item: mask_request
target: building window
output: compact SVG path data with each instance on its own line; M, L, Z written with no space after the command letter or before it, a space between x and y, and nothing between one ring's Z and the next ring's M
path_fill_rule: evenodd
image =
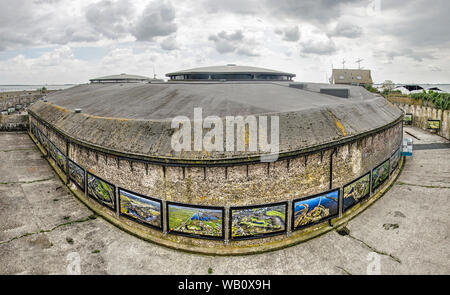
M340 80L344 80L344 76L342 75L340 76L339 77Z
M358 81L359 80L362 80L362 77L361 76L357 76Z

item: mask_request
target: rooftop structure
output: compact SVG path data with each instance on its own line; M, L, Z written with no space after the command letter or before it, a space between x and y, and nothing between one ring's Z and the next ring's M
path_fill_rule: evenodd
M119 75L112 75L101 77L90 79L91 84L92 83L140 83L157 82L161 82L164 80L158 79L153 79L148 77L136 75L130 75L123 73Z
M370 70L354 69L333 69L332 72L331 83L334 84L357 85L374 84L372 79Z
M233 64L229 64L224 66L215 66L195 68L174 72L165 75L171 79L169 80L198 80L202 81L207 80L229 80L233 81L244 80L261 80L265 81L270 80L278 80L291 81L296 74L277 71L263 68L244 66L240 66Z
M420 93L424 91L425 90L422 86L414 84L409 84L411 85L403 85L395 87L394 91L395 90L401 91L402 94L407 94Z

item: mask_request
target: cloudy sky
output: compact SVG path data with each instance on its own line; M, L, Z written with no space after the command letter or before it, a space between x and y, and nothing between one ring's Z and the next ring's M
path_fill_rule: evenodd
M361 66L372 70L375 83L389 79L399 83L450 83L450 0L345 0L341 1L325 0L194 0L190 1L148 0L0 0L0 84L85 83L91 78L111 74L126 73L162 77L168 72L189 68L232 63L243 65L264 67L296 73L296 81L325 82L331 73L331 67L342 68L342 59L346 59L345 68L357 68L356 59L363 59Z

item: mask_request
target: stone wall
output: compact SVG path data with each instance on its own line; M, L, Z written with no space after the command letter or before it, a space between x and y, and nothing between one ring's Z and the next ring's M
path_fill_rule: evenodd
M427 106L417 105L413 105L405 103L394 103L402 109L405 113L409 113L413 114L413 118L412 125L423 129L427 129L426 123L428 119L437 120L441 120L441 129L436 133L445 138L450 140L450 111L445 109L445 111Z
M197 205L225 207L226 238L228 234L227 210L233 206L261 205L286 201L290 202L286 224L290 232L291 214L291 202L295 199L303 198L326 191L330 189L330 169L332 165L332 188L339 188L368 172L390 157L401 144L402 138L402 121L391 127L346 144L288 159L284 159L271 163L263 163L223 167L217 166L197 167L163 166L141 161L130 160L90 149L74 143L69 143L69 158L88 171L119 187L162 200L164 209L166 201ZM38 127L65 154L65 139L30 115L30 121ZM178 236L168 235L168 239L183 243L195 244L204 248L221 242L192 239ZM233 242L238 245L245 246L261 243L261 239ZM283 239L283 235L263 239L267 241ZM155 231L149 230L150 235L160 235ZM129 222L116 217L122 222Z

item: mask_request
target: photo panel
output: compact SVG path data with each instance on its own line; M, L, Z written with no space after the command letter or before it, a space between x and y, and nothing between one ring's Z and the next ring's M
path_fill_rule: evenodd
M401 150L399 147L393 154L390 158L390 173L392 174L398 166L401 158Z
M287 202L263 205L242 207L230 207L230 239L232 240L256 238L286 233Z
M49 141L47 137L44 133L40 132L42 133L40 133L42 142L41 144L46 151L48 152L49 150Z
M35 137L40 144L42 145L42 132L37 128L36 127L36 132Z
M50 141L49 141L50 155L55 161L57 165L61 170L65 172L66 170L66 156Z
M119 200L120 214L132 220L137 222L157 229L162 230L162 201L152 198L120 188L119 189Z
M431 129L438 130L440 129L440 120L427 120L427 129Z
M339 201L340 189L336 189L315 195L302 199L294 200L293 203L292 226L292 230L296 230L320 223L339 216Z
M115 186L104 180L88 172L87 176L88 184L87 182L88 191L88 195L93 199L110 209L115 210Z
M352 207L362 200L370 195L370 171L368 173L356 179L343 187L343 212L344 212Z
M37 139L38 135L36 134L38 134L38 130L34 123L31 123L31 132L36 139Z
M372 170L372 192L373 192L383 183L389 178L389 159L388 159L378 166Z
M406 113L404 116L403 122L407 125L412 125L413 114L410 113Z
M177 203L167 202L167 222L168 232L181 235L192 237L215 239L224 239L224 208L220 207L215 207L190 205Z
M85 189L85 170L81 167L71 160L69 158L69 177L83 192Z

